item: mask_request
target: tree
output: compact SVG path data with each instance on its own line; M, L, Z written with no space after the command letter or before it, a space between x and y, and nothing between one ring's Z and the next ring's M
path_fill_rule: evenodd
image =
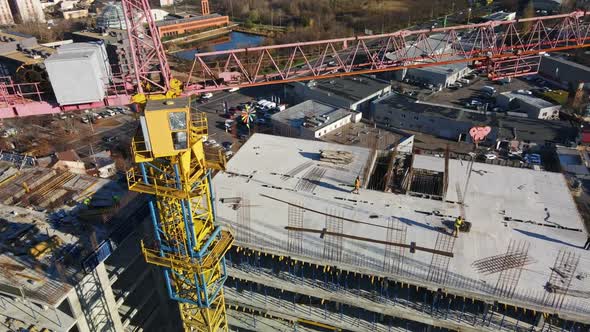
M530 18L535 16L535 11L534 7L533 0L529 0L529 1L525 8L524 9L523 14L523 18ZM530 21L523 23L523 29L527 32L530 28L532 24L532 22Z

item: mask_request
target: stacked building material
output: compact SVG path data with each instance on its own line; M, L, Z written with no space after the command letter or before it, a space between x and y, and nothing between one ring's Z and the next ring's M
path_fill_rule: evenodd
M320 159L321 161L344 165L345 164L350 164L353 160L353 154L349 152L345 151L324 150L320 150Z

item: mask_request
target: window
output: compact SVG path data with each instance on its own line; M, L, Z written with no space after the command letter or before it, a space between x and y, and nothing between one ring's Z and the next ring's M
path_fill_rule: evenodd
M545 112L544 111L541 115L542 117L546 117L547 113Z
M187 128L187 124L186 113L184 112L172 112L168 114L169 120L170 129L173 131L182 130L186 130Z
M182 150L188 148L187 120L187 114L184 112L172 112L168 114L169 126L172 133L172 139L173 145L175 150Z
M414 116L414 120L418 120L418 116Z
M401 114L401 118L405 118L406 117L405 114Z

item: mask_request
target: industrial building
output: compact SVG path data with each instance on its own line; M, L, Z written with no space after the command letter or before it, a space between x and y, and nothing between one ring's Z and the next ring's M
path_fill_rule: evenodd
M314 100L308 100L273 115L271 119L274 133L281 136L294 137L309 139L317 139L347 124L360 121L362 117L362 113L322 103Z
M541 58L539 74L552 80L563 84L567 87L569 83L576 85L583 82L585 89L590 89L590 67L556 56L545 56Z
M109 29L113 29L126 30L126 24L124 15L121 3L110 2L103 8L101 12L96 19L97 29L101 31L105 31Z
M17 22L32 22L45 23L45 17L42 6L40 0L9 0L9 2L13 15Z
M5 26L14 24L14 18L12 14L8 0L0 0L0 26Z
M34 166L34 161L30 158L30 163L19 162L14 165L3 161L0 166L2 185L0 189L0 236L3 246L0 255L0 292L2 331L142 331L154 331L175 330L176 323L164 318L175 314L166 297L165 290L159 288L161 275L152 270L143 260L138 243L151 224L146 222L148 215L144 197L128 192L124 185L110 180Z
M512 112L501 113L481 111L417 101L401 95L393 93L373 102L373 114L376 125L381 128L392 130L406 130L419 132L454 141L470 141L469 131L472 127L484 125L492 127L492 131L487 137L487 143L494 143L498 140L516 140L521 142L541 145L558 143L565 144L575 141L577 129L567 122L554 120L543 120L524 116L520 113Z
M213 13L215 14L203 15L193 15L190 17L183 19L171 20L167 20L156 22L157 28L161 37L171 37L185 34L191 32L197 32L213 28L223 27L229 25L229 17L220 15Z
M61 105L67 105L97 102L103 100L106 96L107 87L111 76L111 70L106 49L103 44L89 43L74 43L72 44L64 45L57 49L57 53L53 54L45 60L45 65L57 102ZM71 83L76 81L76 85Z
M391 83L370 76L360 75L358 76L312 81L305 83L297 82L291 84L291 93L295 101L300 102L311 99L335 106L352 110L363 113L363 117L368 117L370 109L370 105L372 101L386 94L391 91Z
M476 163L471 161L401 153L259 134L254 134L229 162L227 172L217 174L213 180L218 220L234 229L237 245L226 255L229 278L225 290L226 302L231 310L245 311L239 316L229 315L231 325L250 331L318 331L333 330L376 331L547 331L561 329L585 332L590 326L590 303L586 294L590 286L588 254L579 247L587 240L583 224L562 174ZM454 219L462 214L470 224L470 229L460 232L458 238L451 236ZM322 158L326 150L349 156L339 162ZM350 193L356 176L361 177L362 187L359 194Z
M510 91L499 94L496 98L496 105L508 111L522 113L532 119L542 119L559 120L559 113L561 106L550 103L550 102L532 95L531 91Z
M102 32L96 31L83 31L73 32L72 35L73 41L77 43L86 42L97 43L103 43L106 49L108 57L114 75L115 74L119 74L124 76L130 74L131 60L128 55L129 45L127 30L115 29L111 28Z
M445 88L455 83L459 79L468 74L470 70L467 63L461 62L459 63L455 63L431 67L413 68L408 70L405 78L427 84L431 84L438 89Z

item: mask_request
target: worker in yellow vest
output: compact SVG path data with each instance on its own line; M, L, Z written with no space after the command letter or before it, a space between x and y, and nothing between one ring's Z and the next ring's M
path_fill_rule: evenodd
M462 216L460 216L455 219L454 227L454 231L453 235L457 238L459 233L459 231L463 223L463 219Z
M357 176L355 180L354 187L352 193L359 194L360 189L361 185L360 178Z

